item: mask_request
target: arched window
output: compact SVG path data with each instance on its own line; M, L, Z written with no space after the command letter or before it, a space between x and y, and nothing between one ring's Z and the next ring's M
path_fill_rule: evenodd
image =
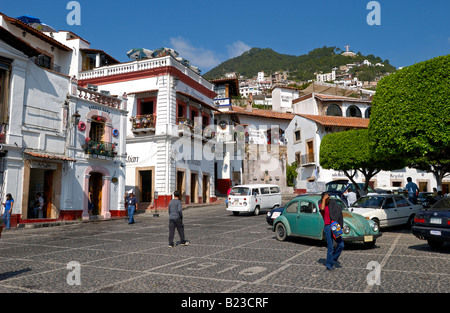
M347 109L346 116L349 117L362 117L361 111L357 106L353 105Z
M327 110L326 115L331 116L342 116L342 112L340 107L339 106L335 104L332 104L328 106Z
M370 117L371 111L371 107L368 107L365 112L365 118L369 119Z

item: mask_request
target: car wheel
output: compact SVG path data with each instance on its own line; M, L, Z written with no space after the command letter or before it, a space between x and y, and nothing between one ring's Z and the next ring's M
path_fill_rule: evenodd
M380 229L380 222L377 218L373 218L372 221L376 223L378 225L378 229Z
M277 240L281 241L285 241L287 237L287 235L286 228L284 224L280 222L280 223L277 224L275 230Z
M407 226L410 230L414 225L414 219L415 215L411 215L408 220L407 225Z
M253 213L255 216L258 216L260 212L260 207L258 206L256 206Z

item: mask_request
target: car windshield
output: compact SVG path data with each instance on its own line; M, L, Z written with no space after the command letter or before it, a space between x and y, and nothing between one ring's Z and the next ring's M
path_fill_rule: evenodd
M230 196L246 196L250 194L250 189L246 187L235 187L231 189Z
M336 192L342 192L346 189L347 185L347 183L336 183L332 182L326 185L326 191Z
M449 197L445 197L441 199L430 208L429 210L434 211L450 211L450 199Z
M355 207L366 208L376 208L381 206L384 199L384 197L376 196L365 196L360 198L351 206Z

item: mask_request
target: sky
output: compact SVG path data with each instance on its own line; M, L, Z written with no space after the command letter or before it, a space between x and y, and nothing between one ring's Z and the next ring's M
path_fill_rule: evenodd
M165 1L143 0L78 0L79 8L72 6L69 0L21 0L9 1L3 0L0 6L0 12L12 17L27 15L38 17L43 22L58 30L69 30L91 43L91 48L103 50L121 62L131 61L126 54L131 48L143 48L154 50L163 47L173 48L193 65L198 66L204 74L219 64L252 48L270 48L279 53L293 55L301 55L323 46L335 46L345 50L345 45L350 45L350 50L365 55L372 54L388 60L396 67L402 67L450 53L450 0L379 0L374 4L369 0L280 0L276 1L262 0L177 0ZM78 19L80 25L73 24Z

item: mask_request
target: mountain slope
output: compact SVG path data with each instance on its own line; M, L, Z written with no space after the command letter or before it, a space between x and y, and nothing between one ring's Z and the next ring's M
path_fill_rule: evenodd
M225 73L232 72L237 72L242 76L250 78L256 76L258 72L264 71L266 75L279 71L289 71L289 79L303 81L316 78L314 72L319 72L330 73L333 67L358 62L362 63L367 58L372 64L381 63L386 66L370 70L362 68L358 71L354 71L357 76L360 72L370 72L370 77L388 72L395 72L395 67L391 66L388 60L383 61L381 58L370 55L364 56L359 52L355 57L345 56L341 55L342 51L337 47L324 47L315 49L305 55L295 56L278 53L270 49L253 48L240 56L228 60L208 72L204 76L208 79L216 79L222 77Z

